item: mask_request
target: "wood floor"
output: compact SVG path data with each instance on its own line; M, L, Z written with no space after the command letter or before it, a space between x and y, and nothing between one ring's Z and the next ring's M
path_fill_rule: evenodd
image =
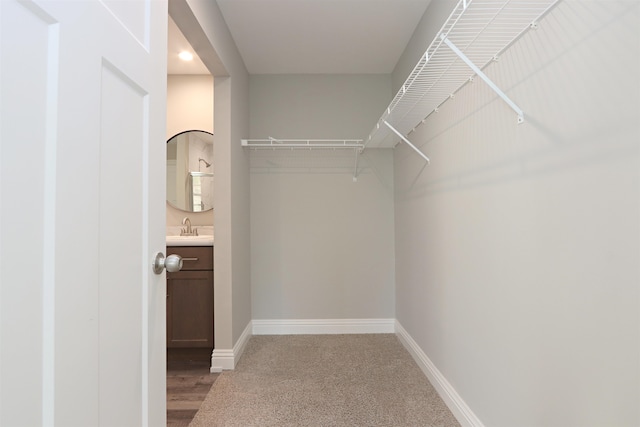
M194 417L200 406L219 374L211 374L209 371L209 364L207 360L206 362L169 362L167 372L167 427L186 427Z

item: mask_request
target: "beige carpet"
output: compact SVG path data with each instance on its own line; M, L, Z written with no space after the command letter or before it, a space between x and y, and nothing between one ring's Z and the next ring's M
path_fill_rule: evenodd
M417 365L395 336L391 334L369 334L365 335L315 335L255 336L251 338L235 371L225 371L218 377L190 426L194 427L305 426L432 426L445 427L460 426Z

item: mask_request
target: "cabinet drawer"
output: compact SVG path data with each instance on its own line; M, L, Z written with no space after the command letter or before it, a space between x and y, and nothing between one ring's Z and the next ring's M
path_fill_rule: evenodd
M213 270L213 247L207 246L169 246L167 249L167 255L175 254L180 255L183 259L183 264L182 271L195 270Z

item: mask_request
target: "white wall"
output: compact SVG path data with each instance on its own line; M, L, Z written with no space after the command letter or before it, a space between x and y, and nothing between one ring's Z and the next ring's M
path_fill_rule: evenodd
M168 75L167 80L167 140L179 133L189 130L201 130L214 133L214 94L213 77L209 75ZM179 226L183 218L188 215L193 225L213 225L213 219L214 211L199 213L187 213L175 208L167 203L167 226Z
M251 243L252 303L254 319L361 319L394 317L393 181L392 172L392 152L388 150L368 150L360 157L358 182L353 182L355 152L324 151L259 151L251 153ZM390 75L257 75L250 78L251 138L365 138L391 98Z
M214 98L213 75L168 75L167 80L167 140L179 133L189 130L202 130L207 132L214 133Z
M430 167L403 145L395 150L396 317L485 426L639 426L640 378L640 292L640 205L639 201L640 5L637 1L565 1L544 18L537 31L531 31L486 71L525 112L525 123L517 126L515 114L479 80L465 88L410 137L431 159Z

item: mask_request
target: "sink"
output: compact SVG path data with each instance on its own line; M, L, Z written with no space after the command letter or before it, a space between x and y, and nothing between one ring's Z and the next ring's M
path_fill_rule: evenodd
M198 236L183 236L179 235L180 231L180 227L167 227L166 244L168 246L213 246L214 242L213 227L209 226L194 226L193 228L197 229L199 234Z
M166 236L166 246L213 246L214 240L214 235L184 236L174 235Z

